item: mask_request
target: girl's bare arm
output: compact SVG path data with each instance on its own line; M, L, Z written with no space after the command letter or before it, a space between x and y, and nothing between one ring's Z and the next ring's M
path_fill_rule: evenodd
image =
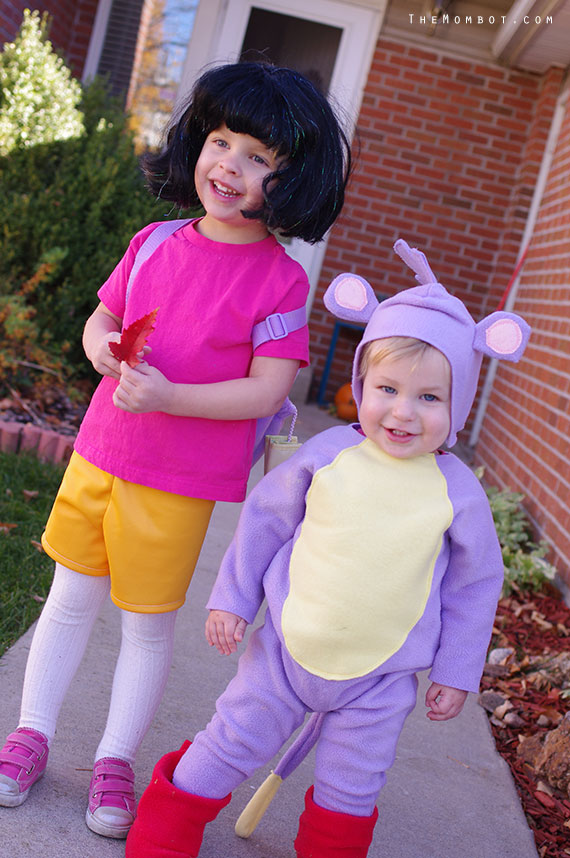
M118 342L121 336L122 320L107 309L101 302L86 322L83 334L83 345L86 355L93 365L96 371L103 375L107 375L119 380L121 375L120 362L113 356L108 347L109 341Z
M283 403L294 381L299 365L297 360L268 357L253 357L249 375L245 378L205 384L177 384L171 382L156 368L143 363L133 369L121 363L121 381L114 395L115 406L134 413L160 411L174 415L230 420L251 419L269 416L276 413Z

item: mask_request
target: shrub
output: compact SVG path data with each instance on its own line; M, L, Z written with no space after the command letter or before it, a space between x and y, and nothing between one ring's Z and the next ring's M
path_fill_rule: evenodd
M551 581L556 577L557 569L545 560L549 547L545 540L537 544L533 540L529 521L523 506L524 494L503 490L491 486L486 489L503 557L505 579L503 587L503 595L507 595L513 590L521 590L525 591L541 589L547 581ZM483 478L483 469L476 470L478 478Z
M41 259L35 274L18 289L13 290L13 294L0 294L0 396L13 396L14 389L27 395L32 387L39 394L45 385L53 384L53 376L58 379L59 384L63 383L66 368L62 361L54 358L50 349L50 334L46 331L40 334L35 318L36 312L30 302L39 285L50 280L56 273L65 253L57 247ZM41 370L39 377L36 370Z
M89 371L81 346L82 331L86 319L97 304L97 291L124 253L133 234L145 224L171 215L164 203L157 203L145 189L131 137L126 128L126 117L118 105L107 97L103 83L99 79L85 89L82 102L85 130L80 138L12 150L9 158L0 159L0 191L3 201L0 217L0 296L17 294L49 254L57 249L60 257L56 272L41 281L27 299L34 311L34 320L40 339L48 338L50 350L58 361L65 357L79 374Z
M41 143L78 137L83 131L82 115L78 108L81 97L81 86L73 77L61 58L54 53L50 42L46 40L47 18L26 9L20 30L14 42L6 44L0 56L0 155L5 155L15 148L25 148Z

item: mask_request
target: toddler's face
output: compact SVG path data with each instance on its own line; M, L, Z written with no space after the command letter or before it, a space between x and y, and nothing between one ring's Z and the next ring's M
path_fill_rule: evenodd
M389 357L369 366L363 381L362 399L359 415L362 431L383 451L396 458L407 459L433 452L441 446L448 436L450 428L450 408L451 378L449 364L442 353L434 349L428 349L420 356Z
M263 202L262 182L266 176L278 169L278 157L258 139L249 135L230 131L225 124L207 135L195 168L195 183L198 195L206 211L206 215L201 222L201 232L213 239L233 243L245 243L260 240L267 236L267 230L261 221L243 218L242 210L255 210L261 207Z

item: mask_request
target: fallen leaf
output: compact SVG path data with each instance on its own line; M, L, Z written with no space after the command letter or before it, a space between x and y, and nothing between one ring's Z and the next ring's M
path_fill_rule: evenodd
M555 808L556 804L555 800L549 795L541 790L537 789L534 793L534 797L546 808Z
M26 501L28 501L37 498L39 494L40 493L36 490L22 490L22 494L23 494Z
M506 713L514 707L510 700L506 700L501 704L494 709L493 713L497 719L503 719Z
M6 523L0 522L0 532L7 533L12 529L17 527L18 525L14 523Z
M563 716L562 712L558 711L555 707L548 707L544 709L542 714L546 716L552 724L558 724L562 720Z
M537 624L541 630L549 630L553 628L553 624L545 619L544 615L537 611L533 611L531 615L531 620Z
M37 594L32 594L31 597L33 600L39 603L44 603L45 601L45 597L43 597Z
M548 784L543 781L539 781L537 785L537 790L538 790L552 797L553 793L552 789Z
M142 361L138 356L146 343L148 337L154 329L156 316L159 308L154 310L140 318L123 330L120 341L116 343L110 341L109 346L112 353L118 360L127 362L130 367L134 367Z
M40 542L34 540L30 540L31 545L37 549L40 553L43 553L43 548Z

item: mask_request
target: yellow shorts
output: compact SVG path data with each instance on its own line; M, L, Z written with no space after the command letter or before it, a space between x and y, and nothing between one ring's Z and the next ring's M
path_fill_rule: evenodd
M115 477L91 464L74 452L65 473L42 537L43 548L52 559L75 571L94 576L111 576L111 599L121 608L135 612L158 613L175 610L182 605L205 537L214 504L211 500L191 498L129 482Z

